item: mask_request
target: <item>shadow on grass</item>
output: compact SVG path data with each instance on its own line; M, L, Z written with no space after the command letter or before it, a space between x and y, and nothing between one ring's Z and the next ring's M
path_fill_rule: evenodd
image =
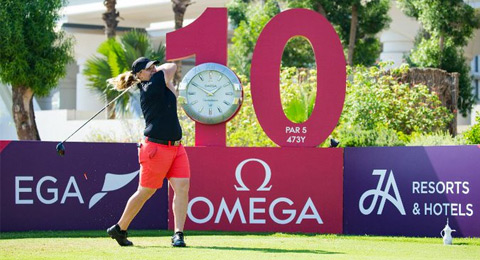
M289 249L267 248L257 248L229 247L225 247L211 246L207 247L203 246L193 246L189 248L200 249L212 249L217 250L238 251L252 251L268 253L296 253L317 254L342 254L344 253L337 252L333 252L321 250L317 250L297 249Z
M249 248L245 247L231 247L209 246L189 246L185 249L193 249L197 250L199 249L210 250L214 250L237 251L250 251L268 253L285 253L308 254L345 254L341 252L335 252L320 250L297 249L290 249L268 248L259 248L253 247ZM134 246L137 248L145 249L155 247L164 248L168 247L162 246ZM171 248L169 245L168 248Z

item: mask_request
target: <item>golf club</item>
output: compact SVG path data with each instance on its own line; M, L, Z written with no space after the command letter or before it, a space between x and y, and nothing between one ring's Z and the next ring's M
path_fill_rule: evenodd
M106 105L94 115L89 119L82 125L69 136L63 141L57 144L56 149L58 155L63 156L65 155L65 148L64 143L82 128L94 118L104 110L118 99L128 91L135 85L132 85L126 89Z

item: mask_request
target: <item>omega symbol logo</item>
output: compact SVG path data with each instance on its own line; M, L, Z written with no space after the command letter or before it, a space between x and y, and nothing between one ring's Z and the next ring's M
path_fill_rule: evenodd
M386 183L384 190L382 190L383 183L387 170L377 170L373 170L372 175L379 175L380 177L376 189L372 189L365 192L361 195L359 202L359 208L362 214L367 215L371 214L375 207L377 203L378 198L382 197L377 213L377 215L381 215L385 204L386 200L389 200L398 210L402 215L406 215L402 200L394 177L393 171L391 170ZM373 199L370 205L367 209L364 207L364 203L365 199L370 196L373 196ZM394 197L389 193L390 189L393 189Z
M259 191L270 191L272 187L272 185L265 187L269 184L271 177L271 170L268 164L264 161L259 159L253 158L242 161L239 165L238 165L235 171L235 174L237 182L239 186L235 185L234 186L237 191L249 191L249 189L244 183L242 179L242 172L243 166L247 163L251 162L255 162L259 163L264 167L265 173L265 177L264 181L261 186L256 190Z

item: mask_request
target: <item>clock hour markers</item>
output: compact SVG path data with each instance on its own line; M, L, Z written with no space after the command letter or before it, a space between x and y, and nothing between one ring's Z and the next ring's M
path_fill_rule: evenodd
M228 121L238 110L243 100L242 95L242 86L238 79L233 72L226 67L220 64L210 63L206 63L197 66L188 72L183 79L179 86L180 91L177 104L181 104L186 113L194 120L201 123L210 125Z

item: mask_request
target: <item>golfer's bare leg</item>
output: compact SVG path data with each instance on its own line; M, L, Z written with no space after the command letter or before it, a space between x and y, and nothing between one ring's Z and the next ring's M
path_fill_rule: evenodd
M128 201L124 211L118 223L122 231L123 230L127 230L131 222L143 206L146 201L155 193L156 189L147 188L139 186L136 192L132 195Z
M170 178L169 181L174 191L174 195L172 207L173 208L174 218L175 232L183 232L187 213L188 203L188 197L190 178Z

